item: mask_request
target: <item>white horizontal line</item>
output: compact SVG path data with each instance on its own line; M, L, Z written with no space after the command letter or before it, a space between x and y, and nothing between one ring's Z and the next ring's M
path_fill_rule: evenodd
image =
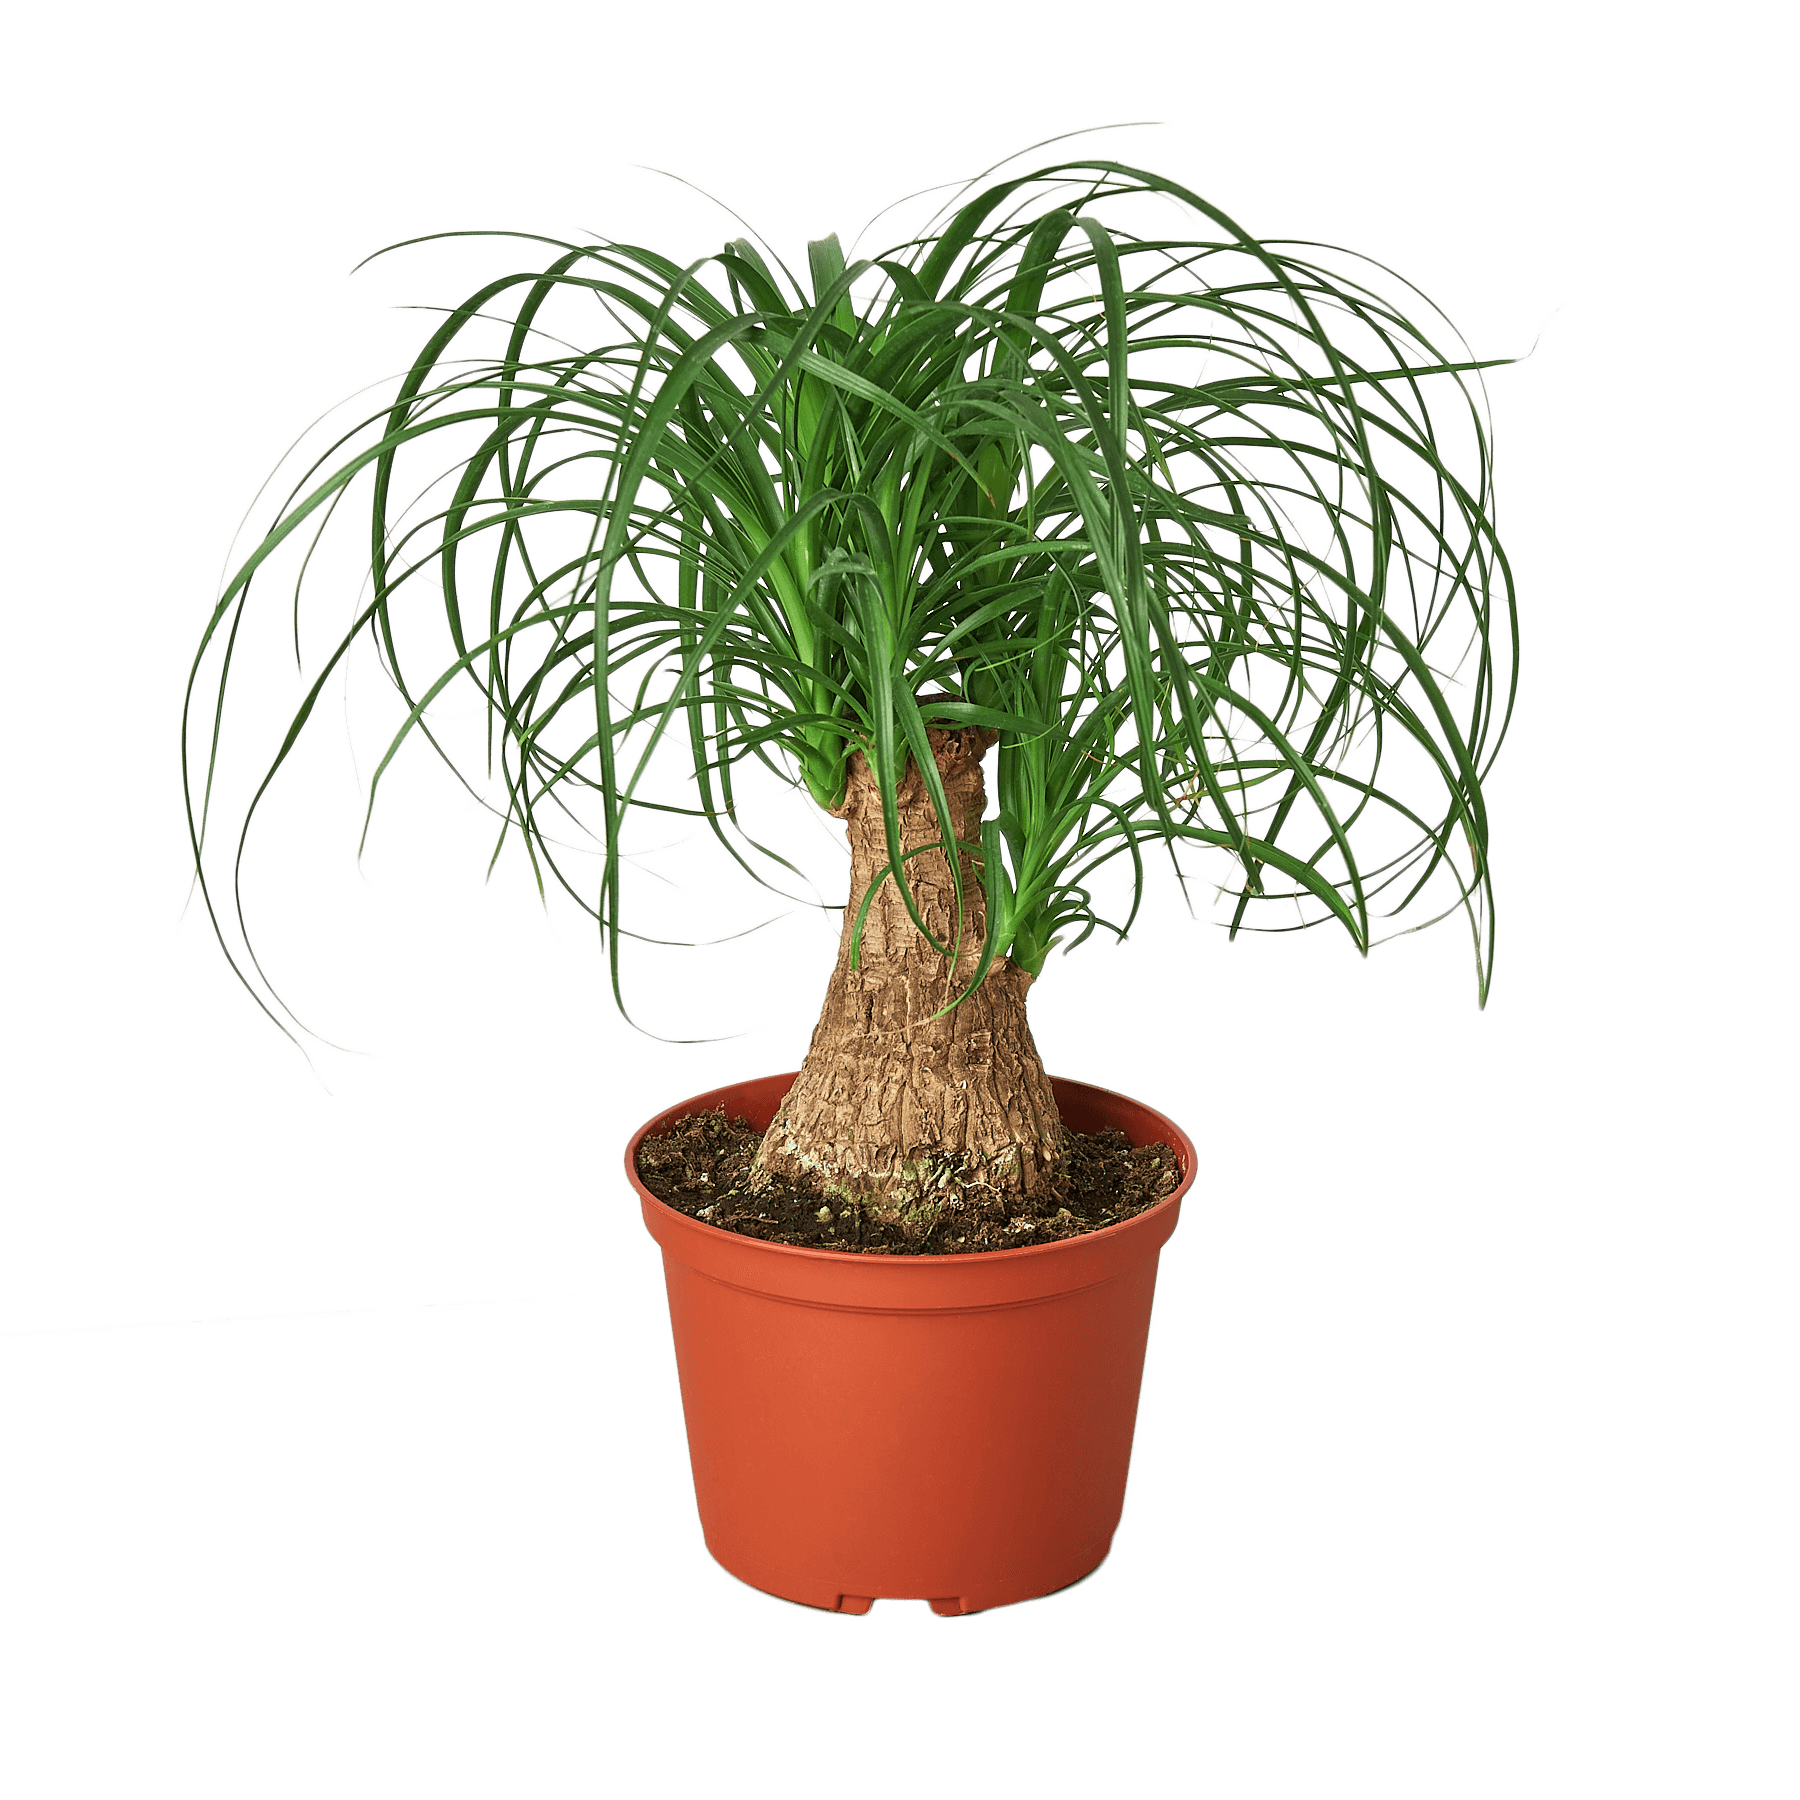
M467 1312L474 1307L535 1307L544 1301L542 1294L522 1294L513 1300L424 1300L413 1308L414 1312Z
M515 1294L511 1300L420 1300L413 1312L469 1312L476 1307L537 1307L547 1300L581 1300L581 1294Z
M0 1343L16 1343L26 1337L96 1337L111 1332L194 1332L210 1325L284 1325L288 1319L366 1319L373 1312L380 1312L380 1307L334 1307L324 1312L240 1312L230 1319L148 1319L139 1325L64 1325L39 1332L0 1332Z

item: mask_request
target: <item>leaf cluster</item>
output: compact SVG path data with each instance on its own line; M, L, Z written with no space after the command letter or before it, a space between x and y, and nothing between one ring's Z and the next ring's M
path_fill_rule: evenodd
M1496 535L1478 362L1439 347L1401 308L1430 309L1398 279L1315 245L1261 242L1179 183L1112 161L1078 161L994 183L887 253L848 261L834 236L814 243L799 277L742 238L686 267L642 246L530 239L550 260L490 281L441 319L389 403L315 462L217 602L196 657L183 730L190 819L200 876L235 640L264 565L289 538L310 545L353 492L368 509L367 601L318 667L241 824L234 867L262 799L354 645L371 638L405 705L368 797L409 738L432 735L432 707L454 685L479 691L502 820L538 873L590 909L607 937L617 995L624 832L634 810L689 810L760 880L782 863L741 828L735 781L752 758L834 807L860 754L883 793L893 871L903 869L895 794L911 761L951 836L928 727L996 733L995 797L977 857L989 924L982 967L1001 954L1037 974L1054 944L1130 929L1151 857L1207 845L1229 858L1230 927L1338 922L1365 951L1379 920L1436 894L1468 920L1484 999L1494 950L1484 778L1503 734L1516 679L1513 583ZM424 607L447 633L448 651L421 671L402 652L402 614ZM598 888L568 871L558 834L575 820L601 850ZM688 805L654 799L646 772L673 755L693 780ZM1125 873L1123 917L1102 917L1095 879L1109 863ZM402 507L431 455L449 470Z

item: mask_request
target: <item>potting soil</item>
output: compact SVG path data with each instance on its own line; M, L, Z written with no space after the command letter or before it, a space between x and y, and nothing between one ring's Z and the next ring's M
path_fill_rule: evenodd
M728 1118L723 1107L683 1117L661 1134L645 1138L638 1151L638 1177L655 1197L690 1217L738 1234L777 1243L854 1253L888 1255L955 1255L1016 1248L1084 1235L1139 1215L1168 1196L1181 1181L1177 1154L1166 1144L1133 1147L1123 1132L1111 1128L1084 1134L1065 1131L1062 1162L1037 1195L1001 1197L945 1180L936 1216L913 1237L896 1224L869 1216L861 1205L830 1200L814 1182L779 1181L753 1193L747 1182L762 1135L743 1118Z

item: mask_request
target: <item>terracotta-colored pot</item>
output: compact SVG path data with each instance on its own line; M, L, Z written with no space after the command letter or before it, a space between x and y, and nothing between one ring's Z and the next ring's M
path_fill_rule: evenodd
M1121 1513L1158 1260L1196 1166L1191 1140L1165 1117L1124 1097L1074 1081L1052 1080L1064 1121L1077 1132L1117 1126L1135 1143L1168 1142L1181 1158L1182 1184L1167 1201L1128 1222L1059 1243L961 1256L868 1256L763 1243L692 1220L648 1194L636 1176L638 1143L686 1114L720 1106L763 1130L795 1076L787 1074L720 1088L665 1110L632 1137L625 1164L664 1262L698 1508L709 1551L732 1574L769 1593L832 1611L865 1612L875 1597L924 1598L941 1614L961 1614L1041 1596L1080 1579L1105 1558Z

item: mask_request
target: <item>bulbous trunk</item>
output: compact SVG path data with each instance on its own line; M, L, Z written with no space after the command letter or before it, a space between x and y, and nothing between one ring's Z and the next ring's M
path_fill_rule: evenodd
M852 757L845 799L836 810L846 821L852 857L850 894L837 961L804 1065L762 1143L754 1178L811 1177L830 1200L854 1202L920 1236L948 1210L995 1218L1029 1210L1061 1153L1061 1121L1025 1016L1030 976L1003 958L996 959L979 989L944 1017L933 1016L966 987L978 964L986 923L984 896L973 860L964 855L961 948L952 960L920 936L891 877L875 895L864 922L858 967L851 968L851 941L862 896L889 861L878 788L860 753ZM958 840L978 843L985 799L981 760L993 737L975 730L929 732ZM932 848L903 864L920 916L940 943L954 942L957 928L955 890L943 850ZM910 765L898 793L901 848L941 842L940 828L918 769Z

